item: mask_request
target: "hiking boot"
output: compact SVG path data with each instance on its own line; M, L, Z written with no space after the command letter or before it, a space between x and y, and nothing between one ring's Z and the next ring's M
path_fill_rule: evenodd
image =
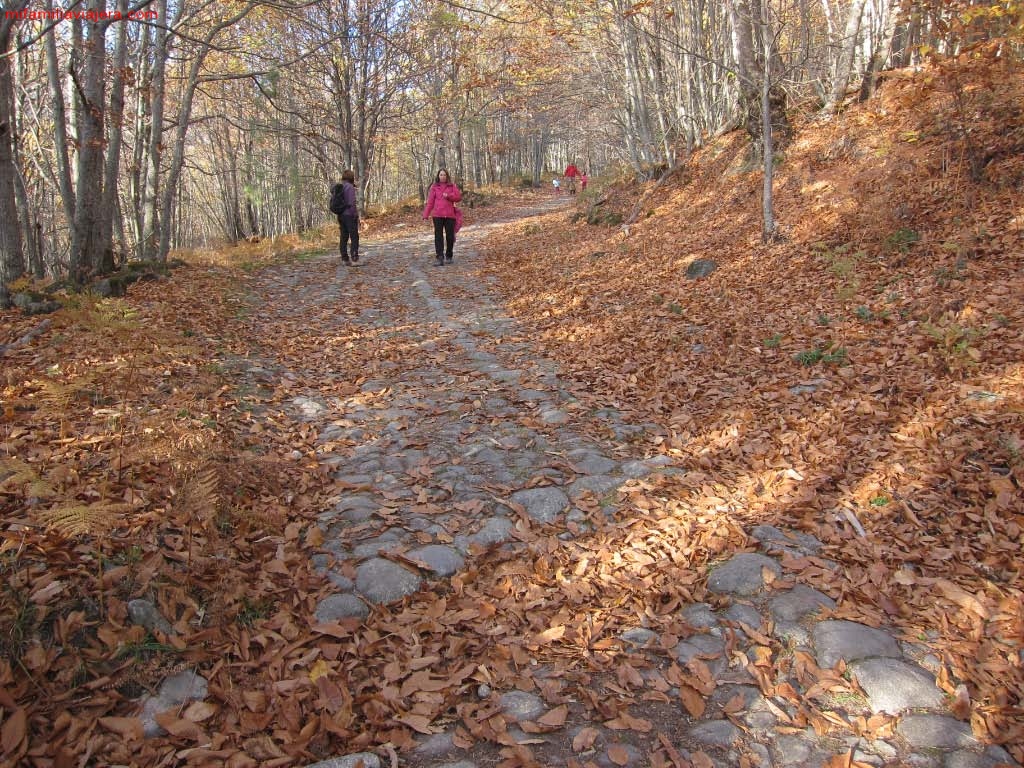
M347 257L343 257L342 259L342 263L347 266L351 265L351 260Z
M351 257L351 262L354 264L358 262L359 260L359 254L357 253L353 253Z
M443 266L444 264L444 259L440 257L437 257L435 262L435 266Z
M449 256L445 258L445 260L447 264L452 264L453 262L453 257Z

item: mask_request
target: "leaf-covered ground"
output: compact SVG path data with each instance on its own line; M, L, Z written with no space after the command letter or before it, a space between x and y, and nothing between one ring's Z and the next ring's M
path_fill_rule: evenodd
M888 80L878 100L849 108L839 122L804 124L777 172L775 203L783 238L768 247L759 241L761 174L743 172L743 139L734 133L698 152L674 179L646 199L630 231L584 223L613 211L627 217L646 190L633 186L589 192L572 215L560 212L491 243L493 273L501 277L509 305L553 358L562 361L595 404L612 404L663 425L663 448L692 470L662 490L677 508L723 521L785 523L819 536L843 567L842 577L809 567L799 575L805 582L840 590L843 603L870 621L893 621L912 636L938 632L933 644L952 676L971 691L975 730L1020 745L1024 682L1021 552L1024 536L1024 235L1022 83L1009 75L987 93L979 79L966 87L967 114L960 114L942 76ZM714 259L718 269L700 280L686 279L686 269L694 259ZM987 163L977 182L971 179L970 154L982 153ZM959 140L963 120L970 122L970 144Z
M980 88L968 90L973 146L964 147L953 102L940 79L887 82L880 98L831 123L803 125L777 176L777 211L785 239L768 247L759 242L760 176L743 169L743 140L728 135L699 152L681 173L644 200L631 230L585 223L588 210L629 214L645 187L622 183L553 213L494 228L485 274L460 278L374 261L343 276L318 251L327 241L290 241L210 256L194 254L168 278L134 285L125 301L74 301L48 323L4 312L0 438L1 759L11 765L296 765L367 748L417 767L431 764L407 751L417 735L448 728L472 754L510 766L544 763L551 745L511 739L500 711L479 689L536 691L550 707L535 726L537 741L586 711L595 725L565 736L563 762L584 764L598 732L618 734L601 752L610 764L628 764L630 738L643 736L649 765L687 766L674 731L681 716L700 717L715 687L700 664L662 670L623 649L617 635L642 623L657 630L664 649L693 630L677 618L681 607L707 598L706 567L751 547L750 527L765 522L806 531L825 543L822 558L788 558L783 582L809 584L837 599L836 617L895 626L937 654L940 684L983 742L1002 744L1022 759L1021 503L1024 378L1020 82L1006 77L992 96ZM391 409L394 392L367 383L438 382L451 392L405 392L418 416L396 415L400 434L450 413L466 427L454 450L501 425L486 403L501 390L478 370L438 315L471 309L489 282L497 282L520 324L470 333L475 352L526 372L541 350L560 363L575 426L622 460L659 454L686 471L633 482L613 500L618 514L605 521L606 498L583 497L585 525L570 544L518 514L513 546L478 550L473 568L356 622L317 623L313 613L332 585L315 569L313 555L326 553L321 513L365 489L337 478L321 460L356 449L295 415L295 398L313 392L342 406L334 418L348 431L347 413ZM834 734L891 735L891 718L841 716L814 698L813 690L855 694L846 682L764 635L753 657L759 681L786 702L786 729ZM143 741L134 701L186 668L210 680L210 696L160 720L168 735ZM385 498L374 519L400 526L411 514L433 516L449 497L426 461L406 472L414 501ZM429 262L429 235L413 210L392 221L395 255L423 241L408 263ZM148 631L129 620L128 601L150 598L174 631ZM564 455L548 455L527 482L537 487L578 476ZM611 409L649 430L633 440L614 433L595 414ZM685 268L697 257L718 262L712 275L689 281ZM544 433L543 419L524 405L515 428ZM462 501L450 526L467 525L481 505ZM683 713L660 710L670 686L681 690ZM976 150L989 159L979 181L970 178L969 156ZM471 227L508 213L509 207L474 211ZM483 490L508 501L497 479ZM367 243L386 238L371 226Z

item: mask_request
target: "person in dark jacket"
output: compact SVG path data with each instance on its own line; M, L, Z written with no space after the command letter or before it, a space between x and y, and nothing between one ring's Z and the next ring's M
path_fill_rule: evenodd
M423 214L423 220L432 217L434 226L434 237L436 265L440 266L453 261L453 249L455 238L456 209L454 204L461 200L461 193L458 187L452 182L447 169L440 169L430 188Z
M344 209L337 214L340 230L340 237L339 248L343 264L347 265L357 263L359 259L359 214L356 200L355 175L353 170L345 170L342 176L342 192L344 203ZM347 244L351 241L351 252Z

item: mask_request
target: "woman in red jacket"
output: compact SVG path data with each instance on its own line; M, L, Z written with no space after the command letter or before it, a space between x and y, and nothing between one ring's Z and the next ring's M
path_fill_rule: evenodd
M461 200L461 192L451 180L448 169L440 169L430 188L423 214L423 220L433 217L436 265L440 266L453 261L453 249L455 237L456 210L454 205Z

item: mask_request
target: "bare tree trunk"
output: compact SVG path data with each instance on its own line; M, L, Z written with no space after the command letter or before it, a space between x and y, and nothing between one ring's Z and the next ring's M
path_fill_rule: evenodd
M876 90L879 74L889 58L896 26L896 18L897 10L891 0L881 0L876 4L883 6L880 10L884 14L881 33L875 42L864 72L859 97L859 101L863 102L870 98Z
M771 53L769 49L772 37L767 23L762 21L762 35L764 46L764 69L761 90L762 139L763 171L762 216L763 216L762 241L766 243L774 241L777 227L774 215L773 198L773 175L774 157L771 98Z
M839 56L830 94L824 108L824 112L834 112L842 101L849 83L862 19L866 0L851 0L841 43L841 52Z
M163 122L169 38L169 31L162 25L157 28L154 50L152 76L150 91L150 131L144 184L142 190L142 228L139 250L141 260L155 260L159 254L159 235L161 228L159 203L161 190L160 179L163 144ZM161 19L165 19L167 12L167 0L157 0L157 12ZM180 15L183 5L179 4L175 22Z
M56 157L58 187L66 220L69 227L73 227L75 218L75 196L72 184L67 135L67 120L64 94L59 72L55 30L51 29L44 37L44 41L47 63L47 74L52 102L54 138ZM46 0L46 11L53 11L53 0Z
M0 18L0 220L3 224L0 228L0 307L10 307L10 297L7 283L20 277L24 271L24 261L21 232L15 196L15 176L18 172L14 160L13 146L15 141L14 90L13 68L15 61L14 57L8 55L14 24L14 19ZM27 1L14 4L13 10L20 10L27 5Z
M739 107L743 123L749 136L756 141L760 138L762 132L760 115L762 99L757 86L761 76L756 63L753 35L753 18L748 0L726 0L732 34L733 56L736 67L739 84Z
M93 20L86 23L88 31L82 76L76 83L83 106L79 140L75 220L71 252L71 277L77 283L82 284L98 266L107 244L103 241L104 229L102 220L105 132L105 107L106 21ZM87 8L100 18L106 12L106 0L89 0Z
M104 172L101 211L103 232L102 236L103 250L98 254L99 258L96 268L99 273L108 273L113 271L115 267L113 248L113 228L117 210L117 194L123 131L124 99L127 56L127 20L117 23L117 35L113 57L113 82L111 88L108 124L110 129ZM127 16L128 8L127 0L117 0L117 9L123 18ZM127 254L123 254L122 258L127 258Z

